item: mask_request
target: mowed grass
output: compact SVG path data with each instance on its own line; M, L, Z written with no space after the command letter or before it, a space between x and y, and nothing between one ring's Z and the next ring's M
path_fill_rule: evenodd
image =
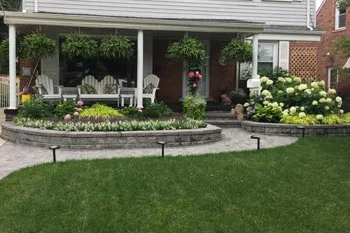
M0 181L0 233L38 232L49 233L79 233L135 232L154 233L160 232L201 233L237 232L290 233L302 232L329 233L350 232L350 137L313 137L299 140L295 145L267 150L186 157L166 158L140 158L81 161L71 161L62 163L41 165L15 172Z

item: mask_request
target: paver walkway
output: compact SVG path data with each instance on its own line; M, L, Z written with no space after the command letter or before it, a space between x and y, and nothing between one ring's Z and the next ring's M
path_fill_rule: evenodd
M165 155L167 156L204 154L207 153L214 153L256 149L256 140L249 139L252 134L241 129L233 128L235 129L223 129L223 139L218 142L208 144L182 147L170 147L165 149ZM23 145L13 144L15 143L5 142L0 148L0 179L12 172L21 168L38 164L50 162L52 161L52 153L49 149ZM160 148L142 148L138 149L131 149L89 150L82 151L74 150L57 150L57 161L101 158L124 157L160 156L161 152ZM261 148L268 148L286 145L296 142L297 138L293 137L269 136L261 135Z

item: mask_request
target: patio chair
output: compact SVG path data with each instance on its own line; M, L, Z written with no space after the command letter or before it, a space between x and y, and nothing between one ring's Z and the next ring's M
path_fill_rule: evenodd
M61 100L62 98L62 86L54 86L53 84L53 80L49 78L45 75L40 75L36 78L35 82L40 94L43 98L45 100L52 101L57 100ZM57 89L57 92L55 92L55 89Z
M142 97L145 98L149 98L151 101L151 103L154 103L156 95L156 91L159 89L158 86L160 81L159 77L153 74L149 74L151 75L146 76L143 81L143 93Z

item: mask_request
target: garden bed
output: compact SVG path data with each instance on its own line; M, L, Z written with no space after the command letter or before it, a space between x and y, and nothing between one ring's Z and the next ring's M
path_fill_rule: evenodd
M297 129L302 125L290 124L272 123L268 123L248 121L241 121L241 128L249 132L270 135L275 135L294 136L298 136L302 135L302 129ZM350 135L350 124L341 124L337 125L313 125L303 126L305 129L305 135L331 136L335 136L338 135L342 136L346 135Z
M70 132L54 130L44 130L40 129L17 126L9 122L5 122L2 126L2 138L6 140L20 144L25 144L44 147L47 147L51 145L59 145L63 148L78 149L100 149L123 148L137 148L156 147L158 141L166 141L168 146L177 146L199 144L204 144L221 140L221 128L211 125L207 125L205 128L193 129L161 130L149 131L93 132Z

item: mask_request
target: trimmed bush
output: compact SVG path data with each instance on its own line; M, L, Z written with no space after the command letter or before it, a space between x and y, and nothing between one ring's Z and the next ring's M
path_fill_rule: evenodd
M203 120L205 117L205 112L207 104L205 99L199 96L195 95L187 95L183 103L183 111L185 118L189 118L197 120Z

